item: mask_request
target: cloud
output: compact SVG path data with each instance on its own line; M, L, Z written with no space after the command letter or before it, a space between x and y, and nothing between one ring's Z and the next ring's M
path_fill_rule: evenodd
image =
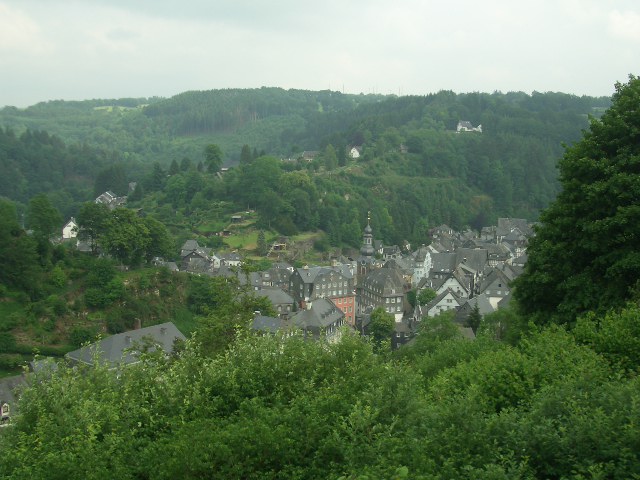
M616 9L609 14L609 24L608 22L609 31L612 35L619 38L636 42L640 42L640 14L636 12L630 11L621 12Z
M0 51L9 52L15 54L40 54L48 50L47 44L41 35L41 32L36 22L28 15L19 9L13 8L4 3L0 3Z

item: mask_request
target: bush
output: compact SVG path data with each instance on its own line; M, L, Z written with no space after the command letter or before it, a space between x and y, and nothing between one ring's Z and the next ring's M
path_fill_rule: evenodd
M24 364L24 358L19 354L10 353L12 354L2 353L0 356L0 370L13 370L19 367Z
M21 312L14 312L9 315L5 317L0 317L0 332L4 332L9 331L21 324L26 322L26 316Z
M7 332L2 332L4 333L0 333L0 353L14 352L16 347L16 343L15 338L12 334Z
M110 301L104 293L100 289L96 288L88 288L85 292L84 296L84 300L86 305L91 308L103 308L108 305Z
M91 342L94 340L97 334L97 330L94 328L88 328L76 327L70 332L69 341L72 345L79 347L86 343Z

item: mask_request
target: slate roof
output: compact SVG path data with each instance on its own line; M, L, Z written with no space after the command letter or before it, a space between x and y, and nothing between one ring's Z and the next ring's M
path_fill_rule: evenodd
M283 304L294 304L294 299L287 293L279 288L264 288L255 292L255 295L264 297L268 298L270 302L274 305Z
M166 353L170 354L173 350L175 340L185 340L185 337L171 321L161 324L113 335L69 353L64 356L73 362L93 365L95 360L108 363L113 365L137 363L138 359L136 352L132 348L137 343L143 342L145 338L149 338Z
M252 323L252 329L258 331L265 333L269 333L274 334L281 330L288 329L290 325L289 321L283 320L279 318L271 317L270 316L256 315Z
M366 288L379 290L383 297L401 294L404 292L404 282L398 269L393 268L379 268L367 274L363 281L363 286L366 285Z
M435 253L431 255L432 263L431 272L452 272L455 270L456 262L456 253Z
M296 312L290 319L293 324L299 329L311 331L315 333L333 324L337 324L345 316L342 310L338 309L332 301L324 298L320 298L310 302L311 306L303 310Z
M526 236L530 236L534 233L528 223L526 219L516 218L499 218L497 227L496 232L496 236L503 237L509 234L514 228L518 228L522 234Z
M476 271L482 271L488 260L488 252L486 249L472 248L474 249L466 248L460 248L455 251L456 259L456 265L464 263Z

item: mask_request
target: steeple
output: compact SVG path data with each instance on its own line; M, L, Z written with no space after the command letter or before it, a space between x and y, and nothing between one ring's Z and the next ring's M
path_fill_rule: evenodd
M360 250L361 256L370 259L374 256L373 240L372 229L370 225L370 212L368 212L367 220L367 224L364 230L363 238L363 242Z

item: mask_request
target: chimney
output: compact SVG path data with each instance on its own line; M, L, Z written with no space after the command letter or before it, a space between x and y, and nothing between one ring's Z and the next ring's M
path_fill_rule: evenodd
M310 301L306 303L306 310L311 310L312 304L312 302Z
M161 335L165 335L166 333L166 329L167 331L166 327L161 327L160 330Z
M135 318L134 329L137 330L141 329L141 320L139 318Z

